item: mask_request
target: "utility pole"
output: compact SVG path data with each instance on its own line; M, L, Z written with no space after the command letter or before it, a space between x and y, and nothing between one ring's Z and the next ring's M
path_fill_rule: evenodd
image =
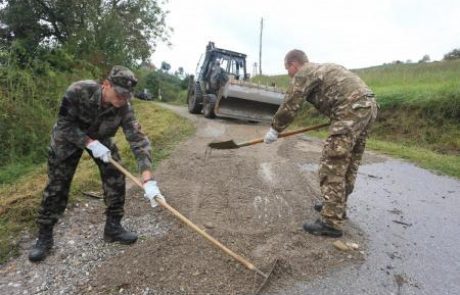
M262 75L262 41L263 23L263 18L261 18L260 25L260 31L259 48L259 75Z

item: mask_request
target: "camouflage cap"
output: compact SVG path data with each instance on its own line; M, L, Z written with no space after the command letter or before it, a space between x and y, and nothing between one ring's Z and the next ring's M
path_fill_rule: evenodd
M124 66L117 65L112 68L107 78L113 85L115 90L120 96L128 98L132 96L133 90L137 83L137 80L133 72Z

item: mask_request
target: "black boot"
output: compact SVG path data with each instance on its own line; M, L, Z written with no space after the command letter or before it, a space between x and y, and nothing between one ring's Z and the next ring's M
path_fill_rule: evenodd
M317 202L319 203L315 203L313 207L315 211L320 212L322 211L323 205L321 202ZM346 210L343 215L343 219L348 219L346 212Z
M122 216L118 216L108 215L107 218L104 231L104 240L107 242L119 242L123 244L131 244L137 241L137 235L133 233L127 231L122 227L120 223Z
M315 206L313 206L315 211L320 212L321 212L322 208L323 208L323 204L320 202L318 202L313 205Z
M335 237L335 238L343 236L343 232L340 230L332 227L323 222L319 219L318 219L313 223L305 223L303 226L304 230L309 233L315 235L321 235L331 237Z
M38 239L35 246L32 248L29 254L29 260L33 262L38 262L44 260L49 253L53 245L53 226L42 226L40 227Z

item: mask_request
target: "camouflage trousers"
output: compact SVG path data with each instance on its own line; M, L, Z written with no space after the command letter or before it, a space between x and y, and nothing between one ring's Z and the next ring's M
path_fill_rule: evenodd
M40 207L37 221L38 225L54 225L67 207L70 186L73 177L82 154L84 150L79 150L64 159L59 159L50 147L48 159L48 182L43 194L43 198ZM107 207L106 214L122 216L124 212L125 194L125 176L113 166L93 157L93 159L99 168L104 194L104 201ZM109 146L113 159L119 161L120 157L116 145L110 143ZM91 152L87 150L91 156Z
M372 97L369 107L351 108L341 116L340 113L336 118L337 122L331 121L333 126L335 122L339 125L349 125L348 132L336 134L332 131L327 139L323 148L319 171L320 187L323 200L323 208L321 212L321 218L323 222L335 228L340 229L346 209L348 196L353 192L359 166L364 152L369 130L377 115L377 105Z

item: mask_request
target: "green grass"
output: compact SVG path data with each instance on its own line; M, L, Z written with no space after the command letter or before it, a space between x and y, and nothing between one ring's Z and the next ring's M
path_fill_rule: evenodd
M36 216L42 193L47 181L45 164L33 165L26 162L26 169L19 164L15 167L11 166L6 170L10 173L17 171L15 176L10 178L15 180L8 184L2 184L0 192L0 264L5 262L9 258L18 254L18 244L21 230L34 228ZM142 130L151 140L153 151L154 166L156 167L161 160L167 158L177 143L193 132L194 128L187 120L157 106L149 102L135 101L134 106L137 116L142 126ZM74 178L71 189L70 198L71 203L81 198L83 191L96 191L101 190L98 170L90 157L84 153ZM135 175L138 175L136 162L121 130L115 138L123 160L122 164ZM1 173L5 173L2 166Z
M446 151L438 152L439 144L431 144L421 141L423 137L427 142L426 131L420 131L420 137L420 141L404 138L402 134L406 128L415 128L412 126L403 126L408 123L399 118L400 122L405 122L399 131L390 130L383 125L378 123L373 125L370 138L366 147L381 153L408 160L418 165L423 168L450 176L460 178L460 157L457 153L460 145L460 129L455 124L444 127L445 131L441 132L437 128L433 128L432 141L437 142L446 142L443 147L447 149L447 143L457 143L453 146L450 146L451 152L446 154ZM328 122L327 118L319 114L311 107L306 104L289 128L292 129ZM309 135L324 139L329 135L326 130L315 132L309 132ZM413 122L408 114L408 122ZM427 129L426 126L419 129ZM449 138L450 134L454 138Z
M460 60L445 62L436 62L425 64L410 64L388 65L356 70L355 71L373 90L377 95L380 106L384 108L391 107L405 107L422 109L426 111L428 115L441 115L445 118L449 118L460 122L460 85L459 81L460 73Z
M460 179L460 156L454 155L448 155L435 152L429 149L412 144L405 144L401 142L394 142L375 139L371 137L367 142L366 148L377 152L409 161L421 167L429 170L438 173L458 178ZM294 129L326 122L328 122L317 118L307 122L303 120L296 119L289 129ZM327 139L328 133L327 128L320 131L314 131L307 133L311 136L323 139Z
M445 117L455 119L458 123L460 120L460 85L459 81L460 73L460 59L447 62L438 62L418 64L404 64L386 65L354 70L369 86L376 94L381 108L394 107L409 107L420 108L435 115L439 113ZM253 78L253 82L264 84L270 84L274 82L279 86L286 89L290 80L287 75L279 75L277 76L257 76Z
M47 153L46 148L49 138L49 131L53 123L59 107L62 95L72 81L94 78L94 73L85 68L76 68L68 72L57 72L45 67L40 73L31 68L23 69L11 65L0 68L0 185L14 182L20 173L30 171L36 164L44 162Z
M370 149L389 155L394 156L408 160L423 168L434 171L443 173L443 174L455 177L460 178L460 157L453 155L445 155L437 153L427 149L415 146L407 146L402 144L370 139L367 144Z
M36 169L36 164L35 164L31 161L27 159L24 160L20 162L8 164L2 167L1 166L0 175L0 182L2 185L9 184L13 183L22 176Z

